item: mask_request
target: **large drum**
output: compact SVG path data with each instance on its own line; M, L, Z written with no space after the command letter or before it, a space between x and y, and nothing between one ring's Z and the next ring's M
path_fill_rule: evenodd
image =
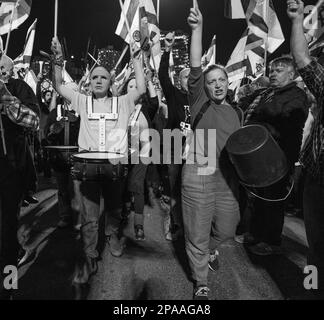
M73 164L72 173L73 178L82 181L92 181L115 180L121 179L127 176L127 171L128 155L124 155L119 153L109 152L80 152L82 153L77 153L72 156L73 160Z
M233 164L242 183L247 186L257 188L261 188L270 186L277 182L286 176L288 172L288 166L286 157L284 153L265 127L260 125L247 125L249 126L242 127L230 136L226 144L226 148Z
M55 170L70 170L70 169L72 165L72 160L71 156L79 151L77 146L47 146L43 148L48 151L48 155L50 163Z

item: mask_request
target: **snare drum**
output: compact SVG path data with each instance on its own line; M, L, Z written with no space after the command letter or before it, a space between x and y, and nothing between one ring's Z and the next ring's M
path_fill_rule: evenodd
M49 160L54 170L70 170L70 169L72 165L72 161L71 156L79 151L77 146L45 146L47 147L43 147L48 151L49 155Z
M113 180L117 180L126 177L127 171L128 155L124 155L119 153L109 152L80 152L82 153L77 153L72 156L73 161L72 176L74 179L84 181L92 181Z

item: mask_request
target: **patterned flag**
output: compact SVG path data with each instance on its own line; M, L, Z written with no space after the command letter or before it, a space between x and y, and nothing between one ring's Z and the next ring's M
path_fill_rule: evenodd
M227 18L232 19L244 19L246 18L245 13L242 2L242 0L225 0L224 12L224 16ZM246 2L248 1L243 1Z
M36 76L34 72L32 72L34 71L29 69L26 74L24 78L24 80L33 90L36 95L37 81L38 83L38 81Z
M10 21L13 9L14 10L13 21L11 30L17 29L29 16L32 4L32 0L19 0L19 2L15 1L1 1L0 8L0 35L8 33L10 28Z
M248 76L256 76L262 73L264 69L264 55L265 53L262 47L264 39L258 37L247 28L241 37L230 58L226 66L229 78L229 82L237 81L242 79Z
M304 27L305 35L308 41L309 45L310 54L316 56L321 54L324 43L324 0L319 0L315 7L309 5L309 9L305 7L306 12L310 10L308 15L304 20Z
M160 37L160 32L157 20L156 12L152 0L125 0L124 4L124 8L130 29L130 34L128 34L126 24L123 13L121 13L120 20L117 26L115 33L125 40L129 44L131 39L137 42L140 47L146 52L148 48L147 43L149 45L151 56L151 64L154 69L158 70L161 58Z
M268 52L272 53L284 42L284 38L279 21L275 12L273 5L272 0L241 0L241 3L246 16L248 27L242 36L233 52L229 61L227 64L227 69L229 73L230 82L235 81L247 76L259 76L264 70L264 59L266 47Z
M33 49L35 34L36 30L37 18L30 27L27 32L23 53L18 56L14 61L14 67L16 70L25 69L29 68L31 60Z
M234 3L243 9L248 26L251 31L252 32L259 37L263 38L267 44L267 48L270 53L272 53L283 43L285 39L281 29L280 23L277 17L273 4L272 0L231 0L230 5L233 8Z
M216 35L214 35L211 42L210 46L208 50L204 55L202 58L202 63L203 67L207 68L209 66L216 63Z

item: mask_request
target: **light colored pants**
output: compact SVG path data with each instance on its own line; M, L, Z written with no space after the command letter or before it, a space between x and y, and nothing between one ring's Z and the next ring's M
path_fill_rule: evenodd
M214 252L221 241L234 237L237 225L240 219L238 202L219 170L216 170L214 174L210 175L198 175L196 165L183 165L182 176L182 201L183 217L185 237L185 245L193 278L196 282L196 286L207 285L208 267L209 254Z

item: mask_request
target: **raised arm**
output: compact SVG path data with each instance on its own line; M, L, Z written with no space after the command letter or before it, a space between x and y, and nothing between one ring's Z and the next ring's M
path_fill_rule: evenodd
M130 44L131 59L132 58L135 75L136 81L137 90L132 90L129 94L133 100L135 104L136 104L139 99L146 91L145 81L143 67L141 60L141 51L139 47L137 46L135 42L134 42Z
M306 39L303 28L304 14L304 5L303 1L299 0L287 0L287 13L292 22L291 37L290 46L291 44L291 51L298 67L298 68L302 68L309 64L311 60Z
M191 42L190 51L190 63L191 67L200 67L201 65L202 49L202 40L203 22L203 18L198 6L197 0L194 0L195 4L194 8L192 8L191 7L189 16L187 20L189 25L192 30Z
M72 102L73 97L75 92L71 89L63 85L63 81L62 72L64 60L63 57L62 48L60 43L57 38L53 38L51 47L52 51L54 54L53 71L54 75L54 84L55 88L60 95L70 102Z

